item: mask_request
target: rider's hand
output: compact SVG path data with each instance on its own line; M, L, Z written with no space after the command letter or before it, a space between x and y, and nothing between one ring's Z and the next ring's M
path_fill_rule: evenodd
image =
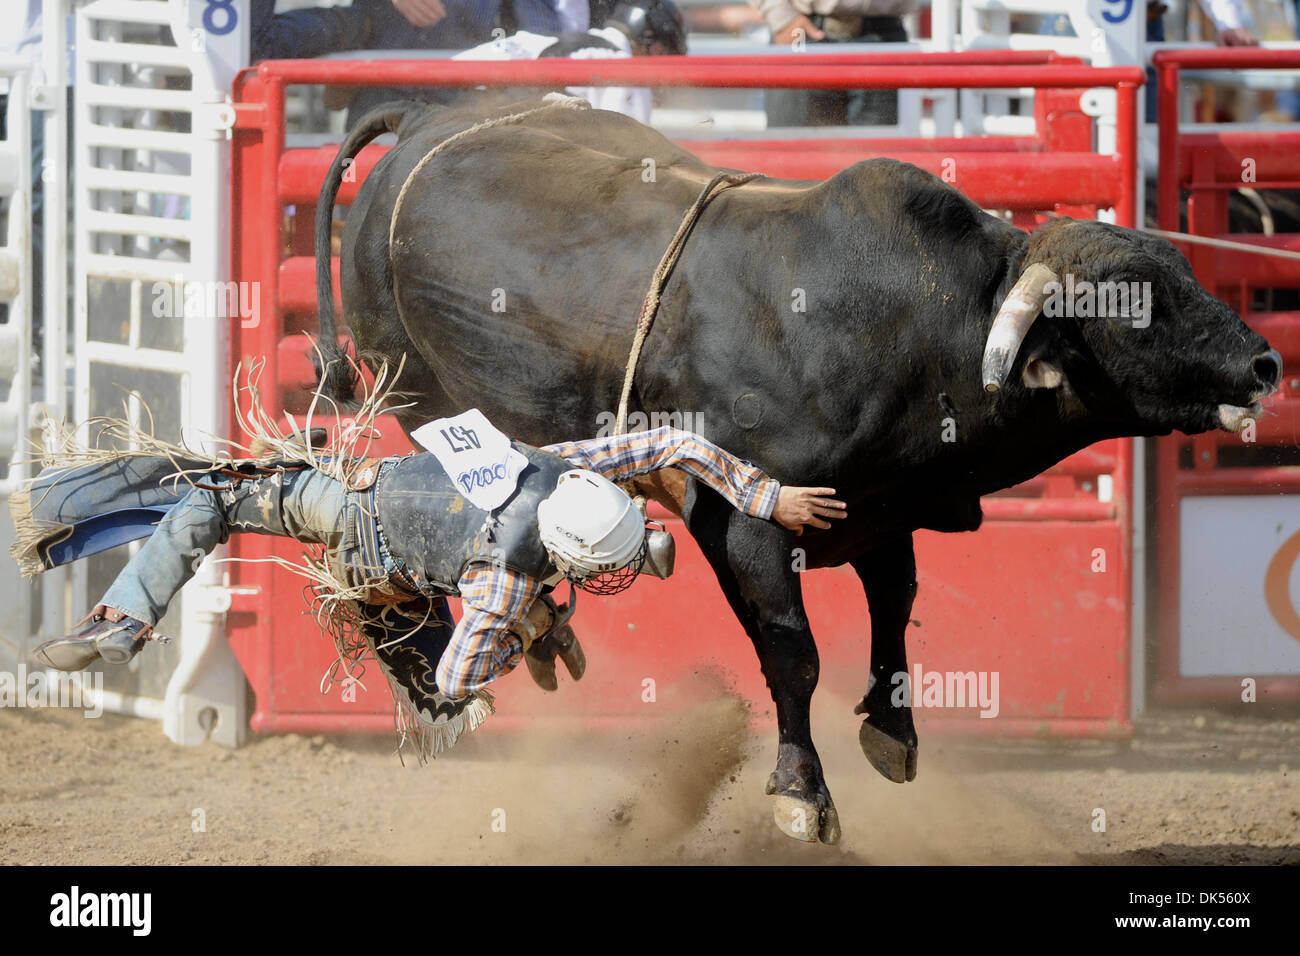
M556 676L556 659L561 660L575 682L583 677L586 667L585 654L571 627L566 623L530 645L526 651L524 659L531 677L540 688L546 691L555 691L559 685Z
M814 488L790 486L782 486L779 491L777 503L772 514L772 519L797 534L802 534L805 524L821 529L828 529L832 526L823 518L845 518L847 513L847 505L843 502L830 497L836 491L832 488Z
M803 38L808 41L819 41L825 39L825 33L812 24L807 16L800 15L780 30L772 33L772 44L791 45L796 39L796 30L802 30Z
M392 0L394 7L413 25L419 28L424 28L434 25L446 16L446 10L441 0Z

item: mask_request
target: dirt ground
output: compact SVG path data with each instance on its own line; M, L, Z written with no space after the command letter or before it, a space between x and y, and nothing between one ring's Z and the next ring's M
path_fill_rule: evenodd
M541 727L516 734L469 734L451 754L426 767L399 763L392 738L259 737L242 749L173 746L154 722L108 715L90 720L71 710L0 709L0 864L725 863L929 864L1000 863L1300 864L1300 720L1179 712L1143 718L1131 742L922 739L918 779L902 787L885 781L862 759L849 703L818 695L813 724L845 835L838 847L793 842L774 829L762 787L775 759L775 734L751 732L745 703L725 696L704 701L683 715L633 730L592 733ZM1106 832L1092 830L1096 808L1106 811Z

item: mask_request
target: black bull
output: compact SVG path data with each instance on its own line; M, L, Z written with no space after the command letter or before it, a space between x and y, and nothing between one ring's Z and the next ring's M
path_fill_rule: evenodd
M906 671L905 634L916 589L914 530L969 531L981 525L980 496L1022 482L1091 443L1113 437L1240 428L1281 379L1280 358L1228 308L1197 284L1184 257L1164 240L1099 223L1059 219L1029 235L983 212L954 189L913 166L881 159L859 162L822 183L761 179L723 192L703 211L664 290L663 303L639 363L631 409L696 413L708 437L786 483L833 487L848 504L848 519L797 539L779 525L738 514L719 495L679 475L645 484L644 491L682 515L754 645L779 715L778 763L768 782L778 826L793 837L834 843L840 828L810 731L809 707L820 667L791 551L802 547L809 567L852 564L867 594L873 647L859 738L868 760L888 779L902 783L916 773L917 741L909 708L890 706L891 675ZM342 241L342 292L348 324L361 355L408 361L402 382L416 406L400 414L405 429L475 405L512 437L536 444L592 435L617 405L634 323L655 266L690 204L717 171L650 129L615 113L558 107L462 137L415 172L394 220L396 196L432 147L483 118L538 107L535 101L475 112L397 106L368 115L344 143L324 184L318 209L317 250L323 342L336 341L327 265L334 195L352 159L368 141L391 128L399 141L366 179L348 217ZM1121 314L1095 317L1088 306L1044 308L1042 288L1006 357L1009 373L997 391L981 383L981 359L996 316L1024 270L1036 262L1061 280L1134 283L1147 293ZM336 396L350 396L352 382L330 379Z

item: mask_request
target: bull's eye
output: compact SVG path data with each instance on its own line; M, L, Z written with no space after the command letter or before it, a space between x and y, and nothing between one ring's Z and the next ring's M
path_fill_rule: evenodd
M1152 298L1149 283L1132 282L1121 285L1116 308L1113 313L1114 317L1121 322L1143 323L1150 318Z

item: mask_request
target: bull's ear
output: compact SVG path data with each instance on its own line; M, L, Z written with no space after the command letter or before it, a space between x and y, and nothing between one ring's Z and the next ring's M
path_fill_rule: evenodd
M1054 389L1059 387L1065 379L1062 369L1056 364L1044 358L1040 355L1034 355L1025 364L1022 374L1022 382L1027 388L1036 389Z

